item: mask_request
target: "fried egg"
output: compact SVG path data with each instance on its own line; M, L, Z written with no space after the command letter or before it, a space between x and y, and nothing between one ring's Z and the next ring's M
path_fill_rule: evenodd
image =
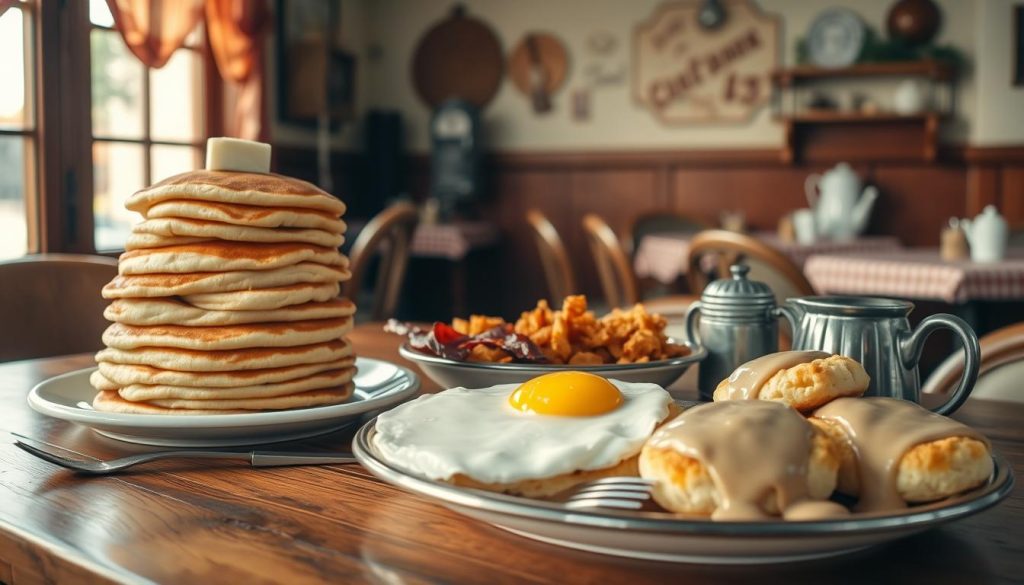
M658 385L609 380L587 373L568 371L543 375L521 385L509 384L480 389L457 388L421 396L377 417L374 445L387 461L410 472L436 480L448 481L460 474L480 482L502 484L612 467L625 459L637 455L657 425L669 415L670 394Z

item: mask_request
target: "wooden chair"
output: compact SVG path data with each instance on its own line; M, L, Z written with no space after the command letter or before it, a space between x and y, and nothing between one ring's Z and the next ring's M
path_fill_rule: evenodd
M583 217L582 223L593 259L597 268L605 298L610 307L629 307L641 301L632 267L619 240L609 225L600 217L594 214L588 214ZM658 313L677 315L685 312L686 308L698 298L690 295L673 295L643 301L647 308Z
M632 249L627 250L628 256L636 253L644 237L650 234L667 232L685 234L696 233L713 227L708 222L673 211L658 211L639 215L633 222L629 232L623 242Z
M1024 391L1019 384L1024 374L1024 322L1003 327L986 335L979 340L981 348L981 360L977 382L970 396L976 398L1024 402ZM925 382L921 390L926 393L948 394L958 383L964 369L964 359L961 351L957 351L941 363Z
M40 254L0 263L0 330L3 334L0 343L0 361L27 359L96 351L103 348L102 333L109 324L103 317L104 308L110 303L101 296L101 289L117 275L117 259L100 256L61 254Z
M370 312L372 320L378 321L393 317L396 313L400 293L405 276L413 235L419 219L418 209L410 203L402 202L392 205L372 218L358 235L350 250L351 266L351 279L345 283L344 293L355 301L370 263L379 252L381 257L374 289L374 301Z
M526 218L534 233L549 293L549 300L553 306L558 306L566 296L577 293L576 281L568 253L562 240L553 224L538 210L532 209L526 212Z
M764 282L772 289L779 303L792 296L804 296L816 294L800 269L784 254L754 238L743 234L722 230L705 230L690 240L687 277L691 291L696 294L703 290L710 279L705 272L705 257L712 255L716 256L715 272L718 277L728 277L730 265L740 261L750 267L749 277L753 280Z

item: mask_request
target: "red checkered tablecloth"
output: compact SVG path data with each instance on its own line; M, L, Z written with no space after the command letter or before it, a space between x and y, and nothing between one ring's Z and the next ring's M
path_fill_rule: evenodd
M935 300L956 304L977 300L1024 300L1024 250L1011 250L1007 259L995 263L944 262L935 248L881 253L846 255L812 255L803 266L804 274L820 294L854 294Z
M485 222L461 222L459 223L431 224L421 224L417 226L411 247L411 255L418 257L431 257L444 258L455 261L461 260L472 250L489 246L498 241L498 229L495 225Z
M662 233L646 235L641 241L634 258L634 269L638 276L653 278L666 284L671 283L686 273L689 248L689 241L693 234ZM821 241L806 245L793 242L784 242L772 231L753 234L760 240L783 252L793 260L798 266L802 266L809 257L816 254L857 254L900 249L901 245L897 237L889 236L867 236L848 241Z

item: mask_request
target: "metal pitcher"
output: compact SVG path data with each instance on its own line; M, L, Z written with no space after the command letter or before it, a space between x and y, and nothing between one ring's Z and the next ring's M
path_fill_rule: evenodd
M958 386L948 399L933 411L947 416L961 406L974 386L979 371L980 353L978 338L969 325L960 318L947 314L936 314L923 319L916 330L912 330L907 317L914 307L911 302L882 298L827 296L790 298L779 310L790 322L794 331L793 350L819 350L847 356L861 362L872 380L867 395L890 397L920 402L920 381L918 365L926 339L935 330L945 328L953 330L961 339L965 353L965 369Z
M708 354L699 366L698 385L701 400L712 400L716 386L742 364L755 358L778 351L778 314L774 294L766 284L748 279L749 266L736 264L730 267L732 278L715 280L704 289L701 300L692 304L687 312L685 324L688 340L706 347Z

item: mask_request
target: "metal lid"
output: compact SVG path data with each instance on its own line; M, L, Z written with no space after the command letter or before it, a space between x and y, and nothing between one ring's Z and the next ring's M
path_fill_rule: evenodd
M766 284L748 279L749 267L742 264L735 264L730 267L732 279L721 279L710 282L703 292L701 300L702 306L720 309L750 309L761 310L775 306L775 297L773 292Z

